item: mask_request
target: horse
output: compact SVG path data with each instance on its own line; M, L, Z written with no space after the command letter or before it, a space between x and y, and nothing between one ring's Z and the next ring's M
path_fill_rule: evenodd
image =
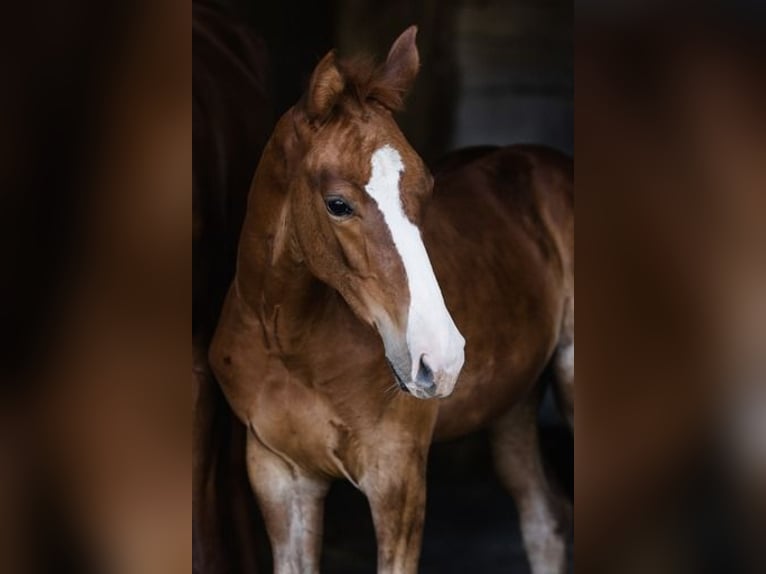
M341 59L331 50L316 66L302 99L281 117L263 153L253 180L239 247L237 272L229 289L209 353L211 367L234 413L247 428L247 470L267 528L277 573L319 571L324 498L333 479L347 479L368 498L376 534L378 573L416 573L424 520L426 460L431 443L489 427L498 474L514 498L532 572L564 572L570 507L547 481L537 444L537 412L545 387L543 373L553 373L557 395L569 421L573 422L574 354L574 202L572 160L556 152L531 146L497 148L451 160L434 178L400 130L394 118L417 75L420 62L414 26L396 38L383 64L361 58Z

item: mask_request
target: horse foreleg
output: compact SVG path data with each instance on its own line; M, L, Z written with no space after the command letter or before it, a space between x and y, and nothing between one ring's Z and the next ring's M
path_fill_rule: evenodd
M537 426L537 401L520 404L495 422L492 428L492 444L495 463L500 480L512 495L516 503L524 545L533 574L560 574L566 571L566 539L571 511L567 503L550 486L545 475L539 449Z
M251 433L248 438L247 453L247 464L250 481L257 498L271 543L275 574L309 574L319 572L319 561L321 549L323 506L329 483L324 479L310 475L265 446Z
M421 546L425 509L425 463L426 453L418 446L411 450L403 449L386 457L380 458L371 463L360 484L361 488L367 497L370 505L375 528L378 550L378 574L417 574Z

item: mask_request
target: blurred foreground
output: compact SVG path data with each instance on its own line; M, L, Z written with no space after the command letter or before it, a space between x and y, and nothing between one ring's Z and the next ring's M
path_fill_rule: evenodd
M576 53L576 126L579 328L575 493L579 534L576 567L584 572L764 572L766 490L766 128L763 11L732 2L718 10L680 6L651 9L643 4L598 11L581 10Z

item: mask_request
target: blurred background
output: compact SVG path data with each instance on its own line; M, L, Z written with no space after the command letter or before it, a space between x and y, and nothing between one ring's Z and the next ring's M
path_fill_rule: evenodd
M577 250L579 273L576 289L579 301L576 482L578 532L577 569L586 572L766 572L766 491L766 330L766 135L765 14L762 2L585 3L578 4L576 52Z
M330 49L337 48L341 56L365 52L384 58L393 39L410 24L417 24L422 66L418 81L399 120L408 138L427 161L433 161L447 151L465 146L525 142L548 144L571 154L573 143L573 3L559 0L393 0L383 5L371 0L319 0L315 2L254 2L232 1L247 17L249 23L264 40L270 56L275 112L279 116L297 101L315 64Z

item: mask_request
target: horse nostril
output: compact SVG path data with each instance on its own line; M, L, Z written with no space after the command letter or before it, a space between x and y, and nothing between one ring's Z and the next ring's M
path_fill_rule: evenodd
M425 362L423 356L421 356L418 372L416 378L416 384L420 387L427 391L433 390L435 384L432 370Z

